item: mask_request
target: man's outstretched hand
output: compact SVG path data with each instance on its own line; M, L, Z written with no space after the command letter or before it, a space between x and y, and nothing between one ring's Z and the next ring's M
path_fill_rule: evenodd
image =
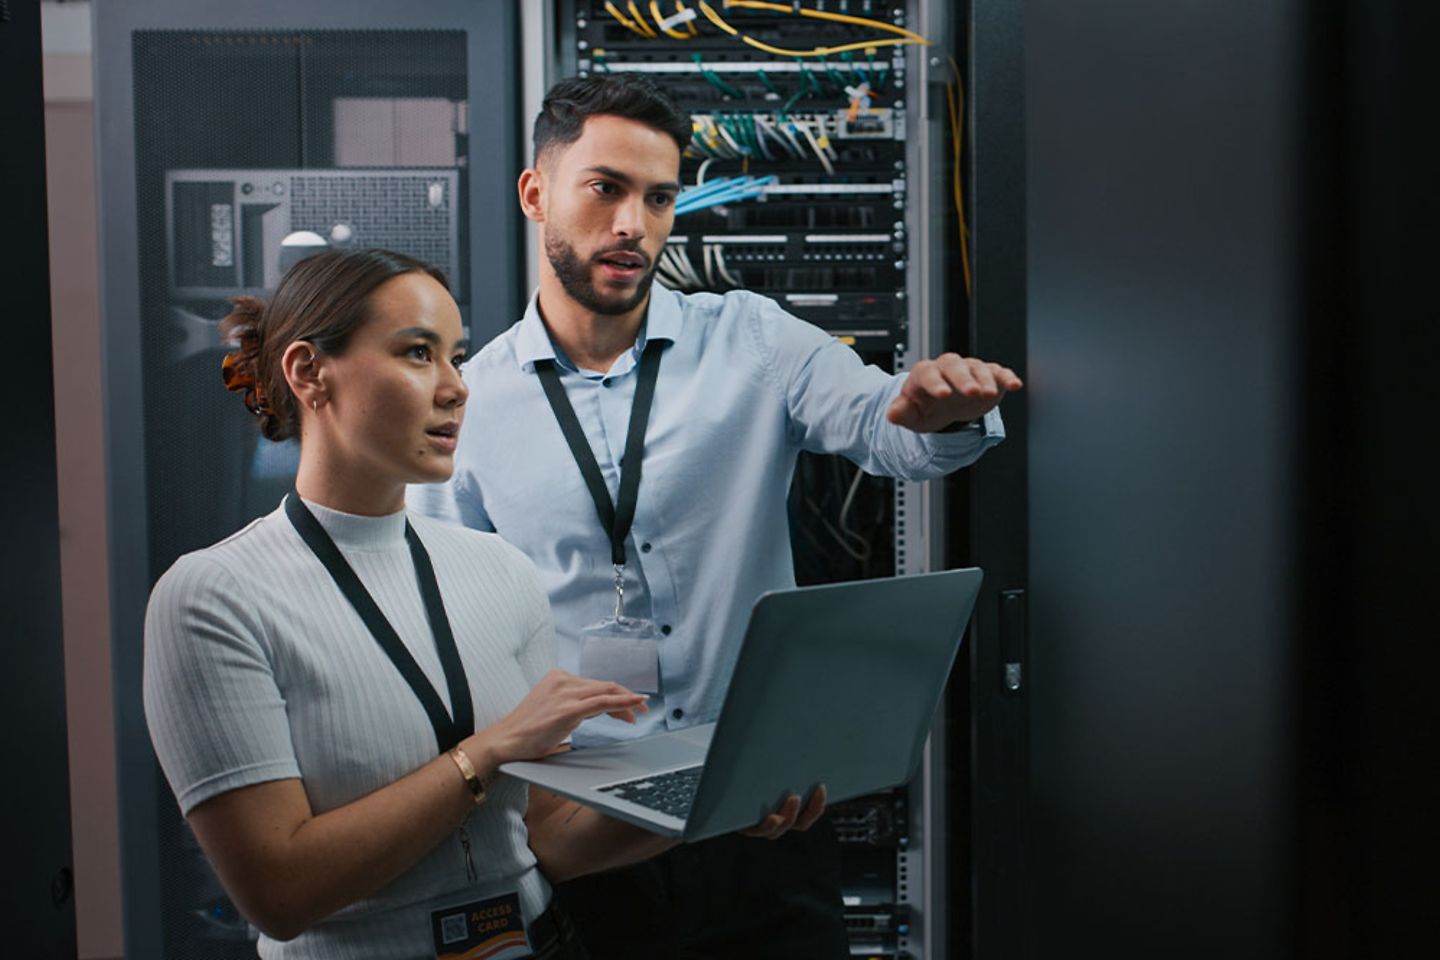
M933 360L921 361L913 366L898 395L887 410L887 419L896 425L918 432L934 432L955 423L978 419L998 405L1006 393L1023 388L1022 380L1007 366L946 352Z

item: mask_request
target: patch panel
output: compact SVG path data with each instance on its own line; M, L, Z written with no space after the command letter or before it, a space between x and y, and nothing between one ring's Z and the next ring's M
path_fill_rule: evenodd
M900 947L910 929L911 919L909 908L904 905L878 905L873 907L859 908L846 908L845 921L850 940L850 952L852 956L869 957L906 957L910 955Z
M866 845L873 847L894 847L901 844L908 831L907 809L902 799L895 795L887 794L860 798L831 805L828 812L841 843Z

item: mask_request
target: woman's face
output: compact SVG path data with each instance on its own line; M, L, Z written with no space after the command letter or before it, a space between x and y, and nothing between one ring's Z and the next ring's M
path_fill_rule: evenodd
M346 474L346 486L358 482L384 486L442 481L450 477L468 390L458 372L467 352L459 310L445 287L425 273L412 272L389 279L371 294L367 321L356 330L342 354L322 358L320 374L325 390L316 426L336 456L325 458Z

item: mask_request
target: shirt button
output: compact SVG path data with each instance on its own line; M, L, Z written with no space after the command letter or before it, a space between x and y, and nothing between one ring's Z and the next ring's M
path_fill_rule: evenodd
M641 549L643 553L647 553L651 551L652 547L651 543L645 542L641 545Z
M603 387L608 388L612 386L612 381L607 378L601 381Z
M667 636L671 634L672 628L670 624L666 624L661 626L661 630L662 634Z
M677 720L682 719L684 715L684 711L680 708L676 708L672 710L672 717Z

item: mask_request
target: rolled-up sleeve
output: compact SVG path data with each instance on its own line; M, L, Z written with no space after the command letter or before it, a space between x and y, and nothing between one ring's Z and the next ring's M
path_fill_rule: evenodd
M872 475L917 481L936 478L971 463L1005 437L999 409L989 412L980 425L953 433L917 433L888 422L885 413L904 383L906 374L893 375L863 361L853 349L811 324L794 317L767 298L755 297L751 321L763 368L782 395L790 420L792 437L800 448L815 453L841 454Z

